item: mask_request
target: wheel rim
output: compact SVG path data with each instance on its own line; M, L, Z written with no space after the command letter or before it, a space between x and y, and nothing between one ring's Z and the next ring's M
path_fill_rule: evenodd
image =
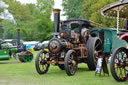
M69 70L71 74L74 74L76 72L77 66L76 68L77 62L77 60L73 52L69 57L68 64Z
M126 52L124 52L124 51L120 49L116 54L113 61L114 63L113 67L114 65L114 71L116 75L119 79L120 80L126 80L128 76L128 58Z
M48 66L47 61L46 54L42 53L41 55L40 53L39 62L38 60L39 67L41 72L45 72L46 71Z
M96 66L99 54L100 53L102 52L102 44L100 40L99 39L95 42L94 51L94 62Z
M28 52L25 53L24 60L26 62L31 62L33 58L33 57L32 53L28 51Z

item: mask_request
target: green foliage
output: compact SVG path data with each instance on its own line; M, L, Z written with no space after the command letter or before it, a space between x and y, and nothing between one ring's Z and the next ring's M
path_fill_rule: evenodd
M16 25L15 25L8 21L3 21L3 25L2 25L4 29L3 33L3 37L1 38L6 39L12 39L12 38L16 39L17 37L17 29Z
M65 13L65 15L69 18L67 19L71 19L73 18L77 19L82 18L80 19L85 19L96 22L103 25L105 27L116 27L116 20L112 19L104 18L101 14L100 12L101 8L102 8L107 5L113 2L118 1L116 0L79 0L81 1L77 0L63 0L63 5Z
M0 13L3 12L3 8L0 8Z
M81 1L77 0L63 0L63 4L62 4L64 8L65 14L63 15L67 15L67 18L70 19L79 19L82 17L80 15L82 11L81 8L82 10L82 4L84 0L79 0Z
M29 8L27 5L24 5L19 2L13 2L13 1L9 3L9 8L8 9L10 13L12 13L16 20L19 20L25 22L32 20L33 20L34 16L32 16Z
M4 26L0 25L0 38L4 37L3 36L3 27Z
M3 12L4 8L0 8L0 14ZM0 23L1 23L3 19L0 19Z
M28 8L29 6L30 14L36 18L38 18L40 15L40 11L35 4L27 4Z
M81 15L84 19L88 19L89 20L94 21L101 24L105 27L116 27L116 20L108 18L104 18L101 14L100 12L101 8L102 8L107 5L113 2L118 1L116 0L84 0L84 1L82 5L82 11Z
M53 23L50 18L51 17L52 7L54 3L54 1L52 0L37 0L37 5L33 4L21 4L21 3L14 0L4 0L9 6L8 11L9 9L9 12L13 14L14 18L15 18L16 24L14 24L8 21L2 21L2 25L4 29L4 31L2 35L3 35L3 37L7 39L7 38L11 39L9 38L16 38L17 34L16 35L17 30L16 32L17 29L21 29L21 38L24 40L29 41L33 40L38 41L42 41L47 40L51 38L50 33L53 32Z
M54 0L37 0L37 6L41 13L42 13L46 16L50 17L51 16L52 8L54 4ZM45 10L44 11L44 9L45 9Z

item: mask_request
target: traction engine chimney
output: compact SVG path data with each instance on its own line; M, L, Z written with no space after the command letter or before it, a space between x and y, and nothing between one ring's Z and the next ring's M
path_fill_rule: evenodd
M20 29L17 29L17 39L18 49L20 46Z
M54 15L54 29L55 33L59 32L59 28L60 20L60 11L62 10L58 9L54 9L53 11Z

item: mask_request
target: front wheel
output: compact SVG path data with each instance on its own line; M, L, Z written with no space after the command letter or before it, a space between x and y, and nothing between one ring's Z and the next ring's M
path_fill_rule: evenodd
M48 54L49 53L43 50L39 51L39 52L36 57L35 64L36 69L39 74L43 74L47 73L48 70L50 65L47 63L48 57L47 59Z
M66 55L65 58L64 62L66 63L64 64L67 75L72 76L74 75L77 69L77 57L74 50L69 50Z
M128 76L128 55L126 51L127 51L126 48L122 47L118 48L113 52L111 59L110 65L111 73L114 79L118 81L123 81L127 80Z

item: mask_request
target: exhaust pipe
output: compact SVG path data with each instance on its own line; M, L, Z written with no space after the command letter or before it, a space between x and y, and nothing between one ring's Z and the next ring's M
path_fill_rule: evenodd
M17 43L19 49L20 47L20 29L17 29Z
M60 11L62 10L58 9L54 9L53 11L54 15L54 29L55 33L59 32L59 28L60 20Z

